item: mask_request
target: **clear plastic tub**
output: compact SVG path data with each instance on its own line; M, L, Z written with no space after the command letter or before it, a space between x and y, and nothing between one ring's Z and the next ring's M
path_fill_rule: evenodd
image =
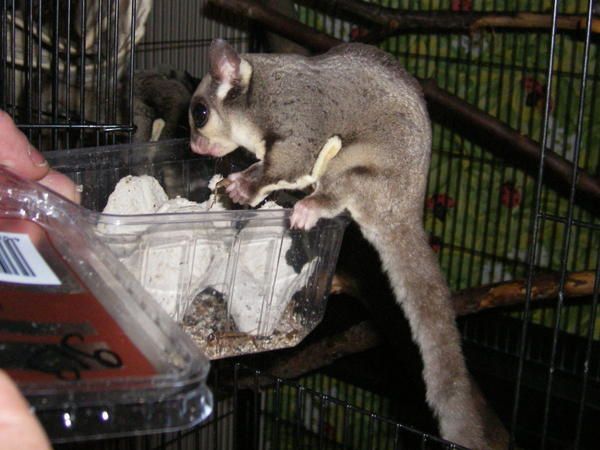
M321 320L347 219L343 217L321 221L309 232L289 229L290 208L265 210L241 209L228 211L131 215L98 214L96 226L97 234L145 287L205 352L212 359L293 346L300 342ZM118 146L54 152L47 155L51 165L83 186L83 206L101 212L118 181L128 175L151 175L159 181L170 199L179 196L198 202L205 201L209 196L208 181L215 172L215 160L194 155L184 139L150 144Z
M18 384L42 422L50 438L56 442L182 429L196 424L208 416L212 409L212 396L205 383L209 368L209 361L191 340L148 295L99 238L96 231L97 214L70 202L39 185L23 180L0 167L0 364Z

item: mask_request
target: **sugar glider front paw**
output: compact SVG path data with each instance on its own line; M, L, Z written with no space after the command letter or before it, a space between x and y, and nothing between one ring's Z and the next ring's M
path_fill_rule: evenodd
M290 220L290 227L298 229L309 230L314 227L319 219L325 215L324 210L320 205L317 199L310 197L306 197L295 204Z
M256 186L254 181L249 177L244 174L244 172L237 172L229 175L227 178L230 182L226 189L226 191L233 202L240 204L248 204L253 198L256 192Z

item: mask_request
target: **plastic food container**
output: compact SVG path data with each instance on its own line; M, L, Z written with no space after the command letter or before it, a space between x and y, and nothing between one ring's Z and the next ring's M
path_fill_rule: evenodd
M347 218L320 221L315 228L308 232L289 229L290 208L265 210L241 209L227 211L130 215L95 215L96 234L139 281L183 328L206 354L212 359L293 346L299 342L321 321ZM126 145L55 152L47 155L51 165L83 186L83 205L91 210L101 211L118 181L128 175L152 175L163 186L169 198L180 196L196 202L205 201L209 196L208 181L216 171L214 159L200 157L192 153L186 140L135 145Z
M28 399L52 440L56 442L182 429L197 424L209 415L212 409L212 396L205 383L210 362L174 321L158 306L98 237L96 230L97 214L70 202L39 185L25 181L0 167L0 368L7 370Z

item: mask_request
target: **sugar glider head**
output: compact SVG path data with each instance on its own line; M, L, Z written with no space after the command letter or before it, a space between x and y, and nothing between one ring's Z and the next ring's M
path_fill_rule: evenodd
M242 146L253 152L252 141L259 140L248 121L233 104L237 104L240 97L246 95L252 74L252 66L244 59L224 40L216 39L211 44L209 51L209 71L204 77L194 93L190 102L189 119L191 132L190 147L196 153L218 157L225 155Z

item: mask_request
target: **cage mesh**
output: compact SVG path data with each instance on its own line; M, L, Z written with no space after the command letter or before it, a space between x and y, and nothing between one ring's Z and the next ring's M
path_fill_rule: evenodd
M212 39L217 36L225 39L241 52L248 52L250 45L250 37L248 31L248 24L241 17L233 18L207 6L206 0L192 2L184 0L154 0L153 8L148 20L146 35L136 48L135 69L148 70L164 64L175 69L184 70L197 77L202 77L207 66L207 49Z
M524 169L515 158L487 150L451 128L434 123L432 161L426 202L424 206L426 227L452 290L456 290L550 272L558 273L563 285L567 272L590 271L595 278L594 295L569 300L559 293L558 302L530 303L505 311L478 315L459 321L471 365L511 382L512 408L505 420L518 440L533 448L591 448L598 436L600 365L600 319L597 313L600 264L600 223L597 206L586 204L571 185L559 182L538 168ZM131 102L131 91L119 91L120 83L131 83L135 68L149 69L166 64L200 77L206 67L206 49L212 37L226 37L241 51L256 49L248 23L216 10L204 17L205 2L156 0L135 53L120 61L117 50L124 44L117 30L123 21L118 0L92 1L0 0L0 48L0 107L10 113L38 147L45 149L111 143L129 139L133 124L130 115L120 113L119 101ZM593 176L600 176L600 129L597 125L599 72L597 35L587 29L569 33L555 30L500 31L480 30L467 33L407 33L386 39L380 46L395 55L415 76L434 79L438 85L520 131ZM381 6L419 11L529 12L592 15L593 1L507 0L377 0ZM223 430L232 413L218 411L210 432L167 435L115 442L115 448L172 448L185 448L187 441L209 448L233 448L232 434ZM298 3L297 10L300 21L345 41L360 36L366 25L337 18ZM251 405L263 412L256 440L265 445L266 433L273 433L267 406L276 401L267 390ZM97 26L89 47L80 39L87 26L85 11L96 6ZM360 445L337 443L330 448L368 448ZM324 424L317 423L316 443L321 442ZM296 398L292 388L285 390L285 398Z
M189 431L76 444L63 444L56 449L66 450L86 448L112 450L123 449L186 450L199 449L232 450L236 449L259 450L365 449L370 448L384 450L407 449L440 450L459 450L464 448L393 421L393 410L389 400L376 394L355 387L337 379L318 374L306 376L296 382L286 381L260 372L242 365L237 364L213 371L211 375L211 387L215 396L215 411L209 421Z

